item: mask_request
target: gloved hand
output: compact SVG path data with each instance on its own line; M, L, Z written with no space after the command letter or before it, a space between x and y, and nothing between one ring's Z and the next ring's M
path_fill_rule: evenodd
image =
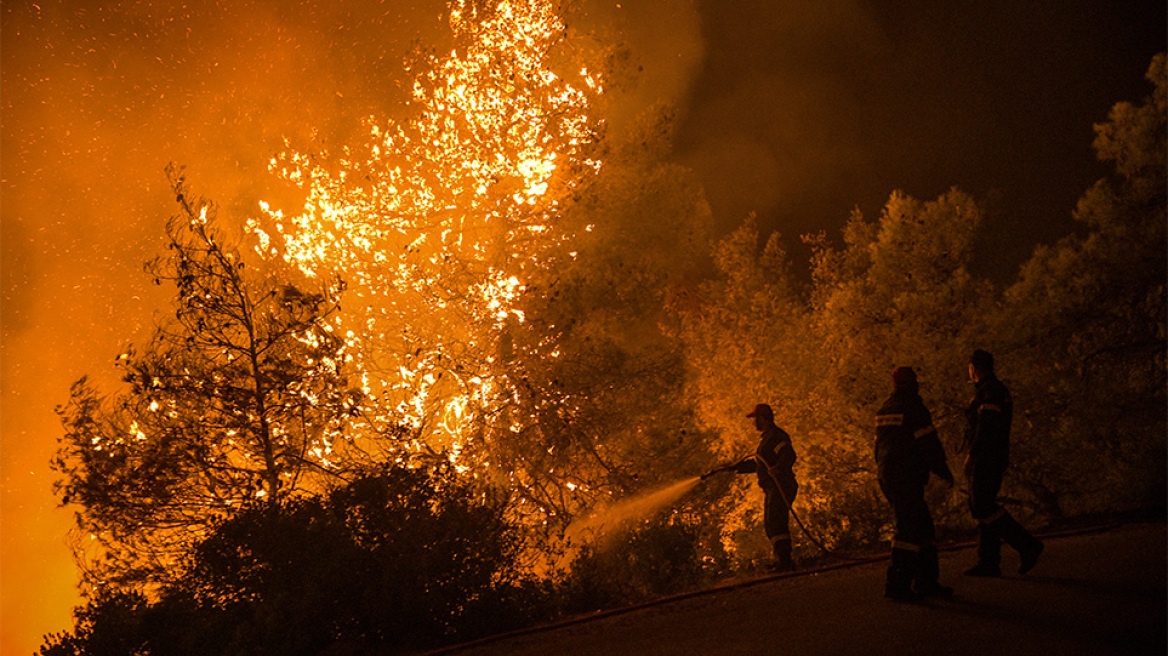
M757 464L754 458L749 457L740 461L733 466L733 469L736 473L741 474L753 473L757 471Z

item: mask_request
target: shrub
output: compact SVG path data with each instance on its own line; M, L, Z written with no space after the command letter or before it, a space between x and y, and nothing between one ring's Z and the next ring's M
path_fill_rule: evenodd
M543 610L541 587L523 578L516 563L522 545L518 529L504 517L506 503L457 479L450 471L396 468L352 483L324 496L247 506L220 523L191 553L180 581L163 588L155 602L135 592L99 596L78 612L74 633L50 636L41 654L248 654L389 653L413 650L511 629L530 622Z
M559 590L561 610L566 613L578 613L644 601L656 597L674 594L698 587L709 578L711 573L703 560L701 527L678 512L651 520L604 541L601 545L584 547L575 559Z

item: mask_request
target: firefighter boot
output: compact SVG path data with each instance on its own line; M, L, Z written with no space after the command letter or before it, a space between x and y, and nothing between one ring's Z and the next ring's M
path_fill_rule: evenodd
M1019 552L1020 560L1019 574L1026 574L1035 566L1044 548L1044 544L1025 529L1007 512L998 520L993 525L997 532L1007 544Z
M885 597L895 601L902 602L919 601L923 596L912 589L912 583L920 566L920 557L918 552L906 549L894 548L892 552L886 580Z
M939 560L936 546L932 544L921 546L919 556L920 562L917 572L914 588L919 594L925 597L950 598L955 594L953 588L939 584Z
M776 572L786 572L791 571L795 568L792 556L792 545L789 535L780 535L772 538L773 551L775 560L770 567L770 570Z
M985 577L996 577L1001 576L1000 561L1001 537L992 525L983 522L978 525L979 530L978 563L964 572L966 576Z

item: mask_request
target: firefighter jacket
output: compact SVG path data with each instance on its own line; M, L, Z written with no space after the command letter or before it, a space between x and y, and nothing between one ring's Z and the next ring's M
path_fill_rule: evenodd
M925 487L930 471L945 480L952 481L953 476L948 467L945 454L928 410L919 395L914 391L899 389L882 405L876 416L876 436L875 450L879 483L888 490L908 490Z
M995 377L991 376L976 383L976 394L965 412L967 420L966 442L969 449L969 468L974 475L1000 475L1007 469L1009 458L1009 440L1013 411L1013 402L1009 389Z
M757 473L759 485L765 489L779 487L788 495L792 494L797 487L793 466L797 458L788 434L777 426L771 425L762 432L759 444L754 454L736 465L735 470L739 473Z

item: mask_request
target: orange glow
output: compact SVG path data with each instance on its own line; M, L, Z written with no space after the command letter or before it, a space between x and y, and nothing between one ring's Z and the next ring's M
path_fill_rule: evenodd
M449 21L456 45L447 55L429 58L411 86L414 113L409 120L383 123L368 118L362 145L316 156L290 148L270 161L271 169L307 193L303 207L291 216L265 202L262 217L248 223L263 257L285 261L311 277L342 277L348 289L332 328L348 341L366 398L375 400L362 413L376 431L387 423L402 425L410 432L404 449L445 451L461 471L473 466L473 442L510 399L495 353L501 335L527 319L518 305L531 275L543 267L547 251L570 237L557 222L565 199L602 165L588 156L601 124L590 116L590 102L604 90L600 77L578 63L568 70L555 69L552 61L579 60L552 3L542 0L504 0L485 10L464 0L452 3ZM501 430L518 428L511 419Z

